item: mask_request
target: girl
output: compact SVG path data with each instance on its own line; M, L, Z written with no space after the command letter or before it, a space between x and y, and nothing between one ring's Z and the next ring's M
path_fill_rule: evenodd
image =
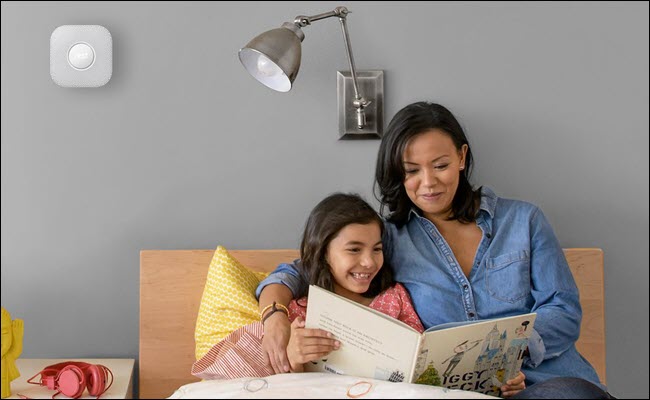
M413 307L409 294L403 286L393 282L391 268L384 268L382 237L384 230L383 221L370 205L357 195L337 193L329 196L320 202L312 211L307 221L300 248L301 262L297 263L298 279L304 287L287 306L276 302L270 303L261 310L261 321L241 328L230 334L193 365L192 374L203 379L228 379L255 376L260 377L275 374L274 370L265 363L261 345L265 326L272 321L279 319L293 321L289 327L290 336L287 353L292 372L302 372L305 363L323 358L341 345L329 333L320 329L306 329L305 324L307 303L306 291L309 284L314 284L354 301L370 307L402 321L422 333L424 329Z
M307 221L300 249L301 253L301 262L297 263L297 268L304 283L316 285L359 303L370 307L408 324L419 332L423 332L424 329L413 307L408 293L402 285L393 281L390 268L383 268L384 264L382 241L384 226L380 216L358 195L337 193L327 197L314 208ZM298 300L291 300L288 309L289 319L292 320L290 338L287 348L287 354L292 371L302 371L304 363L320 359L333 350L337 343L322 337L328 333L317 329L304 329L304 319L306 314L307 300L305 290L308 285L302 285L303 291L297 293ZM268 313L263 317L265 322L272 318Z

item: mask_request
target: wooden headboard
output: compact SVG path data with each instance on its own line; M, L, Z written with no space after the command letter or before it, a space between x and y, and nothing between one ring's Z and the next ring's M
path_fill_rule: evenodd
M207 273L214 250L142 250L140 256L140 330L139 353L139 398L163 398L169 396L182 385L199 380L189 373L195 358L194 328ZM603 253L601 249L566 249L565 253L580 292L583 315L580 338L577 343L578 349L595 367L602 382L605 383L605 339L604 306ZM229 250L232 256L252 270L261 271L271 271L280 263L298 259L298 250Z

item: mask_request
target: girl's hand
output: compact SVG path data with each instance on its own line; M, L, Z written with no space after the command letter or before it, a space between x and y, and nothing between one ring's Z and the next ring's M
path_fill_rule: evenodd
M510 380L506 381L506 385L504 385L500 388L501 390L501 396L505 398L513 396L526 388L525 381L525 376L521 370L517 376Z
M331 333L320 329L306 329L304 319L298 316L291 325L291 333L287 349L287 354L292 372L302 372L304 369L304 364L325 357L334 350L340 348L340 342L334 339Z
M276 374L285 373L290 371L289 366L289 361L287 357L287 346L291 333L291 326L288 317L283 312L276 312L265 321L264 326L264 334L262 340L262 351L267 360L267 365L270 365Z

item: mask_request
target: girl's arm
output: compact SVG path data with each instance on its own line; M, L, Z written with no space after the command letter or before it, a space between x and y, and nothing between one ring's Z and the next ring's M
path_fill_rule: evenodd
M297 317L291 325L291 333L289 342L287 348L287 353L291 368L291 372L304 372L304 364L312 361L316 361L327 356L329 354L340 347L340 342L333 339L332 334L319 329L309 329L305 328L305 320L301 317Z

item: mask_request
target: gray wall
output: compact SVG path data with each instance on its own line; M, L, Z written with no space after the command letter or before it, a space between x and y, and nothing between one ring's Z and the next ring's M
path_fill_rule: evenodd
M353 11L348 21L357 68L385 70L385 119L413 100L442 102L455 112L468 132L477 160L474 183L492 186L500 195L527 200L542 206L564 247L602 247L605 255L608 379L611 392L621 397L648 397L648 3L403 3L323 2L263 4L206 3L12 2L2 1L2 306L27 322L23 357L134 357L138 355L139 250L143 249L242 248L296 248L307 213L322 196L337 190L360 192L370 199L378 141L337 141L336 70L348 70L340 27L335 19L320 21L305 29L302 67L294 88L287 94L273 92L251 79L239 64L236 51L256 35L300 14L313 15L344 4ZM66 89L56 86L49 77L49 36L56 27L66 24L101 24L111 31L114 43L114 70L110 83L99 89Z

